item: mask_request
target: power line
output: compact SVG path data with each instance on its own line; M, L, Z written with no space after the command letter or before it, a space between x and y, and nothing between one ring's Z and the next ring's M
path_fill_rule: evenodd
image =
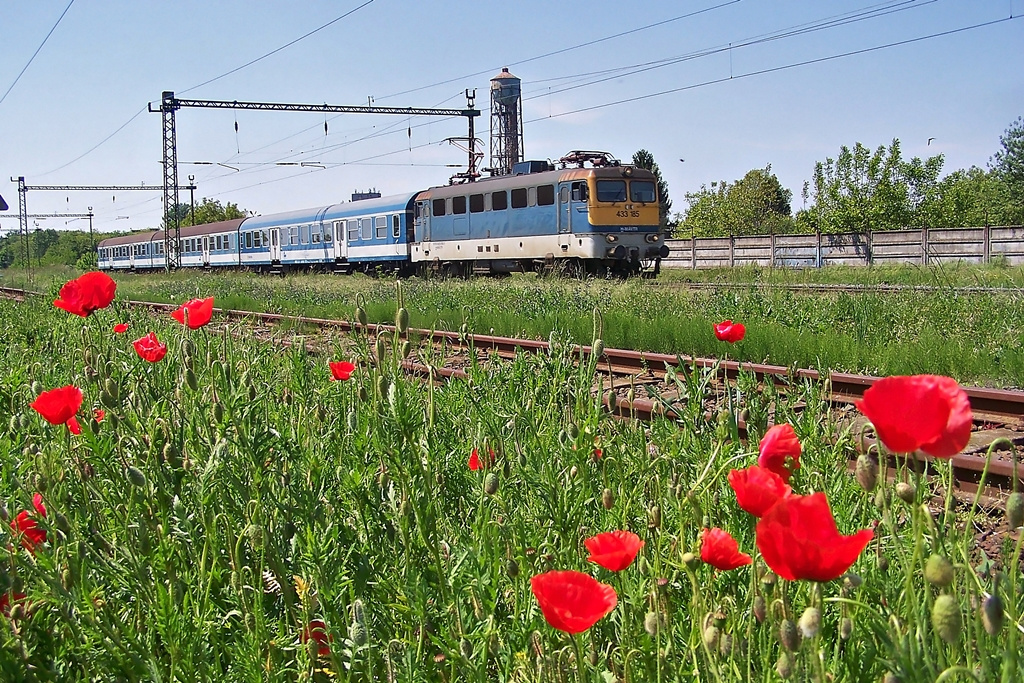
M8 95L39 53L68 11L74 2L74 0L71 0L67 6L26 64L10 86L0 99L0 105L5 100Z
M375 0L367 0L360 5L325 24L265 54L242 65L215 77L196 85L181 91L181 93L189 92L216 81L250 66L287 48L309 37L343 19L372 3Z

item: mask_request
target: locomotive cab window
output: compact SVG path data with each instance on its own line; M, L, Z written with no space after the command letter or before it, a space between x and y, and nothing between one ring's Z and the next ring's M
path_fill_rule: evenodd
M478 213L484 211L484 194L474 194L469 196L469 208L471 213Z
M457 196L452 198L452 214L465 214L467 205L466 196Z
M600 202L626 202L626 182L622 180L597 180L597 200Z
M543 185L537 187L537 204L542 206L554 204L554 185Z
M572 183L572 201L587 201L589 195L587 182L577 182Z
M647 203L652 203L656 201L656 190L654 181L635 180L630 181L630 198L632 202Z
M445 199L434 199L432 202L432 215L436 217L443 216L445 215Z
M492 198L491 203L493 211L506 210L508 207L508 199L506 191L493 192L491 196Z
M525 208L527 205L527 192L526 188L518 188L511 191L511 202L512 208Z

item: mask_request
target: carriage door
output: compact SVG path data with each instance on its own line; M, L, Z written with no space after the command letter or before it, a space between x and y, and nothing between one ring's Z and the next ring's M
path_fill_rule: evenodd
M347 236L345 228L345 221L338 220L333 222L334 256L335 260L343 260L347 259L348 246L347 241Z
M414 222L414 241L421 243L430 241L430 201L421 201L416 204L416 210Z
M208 266L210 262L210 251L209 236L204 236L202 242L203 265Z
M280 228L270 228L270 255L271 261L280 261L281 257Z

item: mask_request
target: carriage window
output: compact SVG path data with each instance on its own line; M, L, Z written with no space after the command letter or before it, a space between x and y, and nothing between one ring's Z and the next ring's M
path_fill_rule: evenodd
M313 244L320 243L321 239L321 227L318 225L312 227L311 232L311 240Z
M445 199L434 199L432 202L432 215L436 217L445 215Z
M245 246L249 249L253 248L253 233L248 231L245 235Z
M655 183L652 181L632 180L630 183L630 193L631 201L643 203L652 203L656 201L656 194Z
M519 188L511 190L511 200L512 208L523 208L527 206L527 190L524 188Z
M262 236L262 244L264 245L268 245L270 244L268 232L265 230L259 231Z
M300 244L308 244L310 241L310 225L304 225L300 227Z
M622 180L597 180L597 200L600 202L622 202L626 201L626 182Z
M466 214L466 196L457 196L452 198L452 214Z
M469 208L471 213L478 213L484 211L484 194L475 194L469 196Z
M507 193L504 191L500 191L492 193L492 209L496 211L501 210L506 210L508 206L507 197Z
M392 235L394 239L398 239L400 235L400 217L397 213L391 216L392 220Z
M333 233L331 226L324 226L323 235L323 240L325 243L329 243L333 241ZM334 222L333 230L338 230L340 236L340 222Z
M367 240L372 239L373 233L373 226L372 219L368 218L359 219L361 230L361 238Z
M574 182L572 185L572 201L587 201L589 193L588 192L588 187L586 182Z
M349 219L347 222L347 236L349 242L357 241L359 238L358 221L354 219Z
M219 235L217 236L216 237L216 244L215 249L217 250L221 250L225 248L223 242L223 237Z
M537 187L537 203L542 206L554 204L554 185L543 185Z
M289 228L289 245L297 245L299 236L298 235L298 226L293 226Z
M387 239L387 234L388 222L386 216L378 216L374 218L375 224L376 239Z

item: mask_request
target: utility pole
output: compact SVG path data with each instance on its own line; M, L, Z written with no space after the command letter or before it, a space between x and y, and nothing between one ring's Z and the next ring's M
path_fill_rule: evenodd
M190 202L191 202L191 223L194 228L195 225L195 210L194 191L195 187L194 184L194 180L195 176L191 174L189 176Z
M476 162L481 155L474 150L474 119L481 115L467 89L467 109L451 109L372 106L372 96L366 105L290 104L280 103L203 100L189 100L176 98L173 91L163 91L158 109L149 104L149 112L162 114L163 145L164 211L167 218L173 213L173 225L165 225L165 263L168 270L179 266L180 218L170 209L178 204L178 170L176 140L175 112L182 108L197 108L332 113L348 113L437 116L452 117L458 116L467 117L469 124L468 171L460 175L471 181L477 177Z

